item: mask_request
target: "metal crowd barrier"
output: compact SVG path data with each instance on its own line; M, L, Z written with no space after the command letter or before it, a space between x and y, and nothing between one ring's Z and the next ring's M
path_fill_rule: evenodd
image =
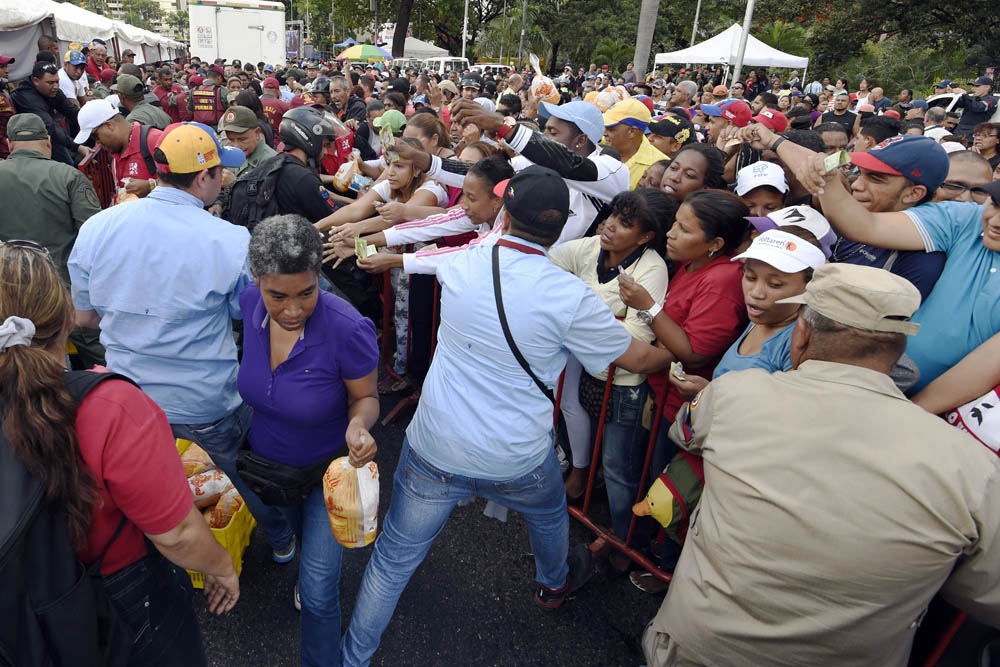
M113 205L116 191L113 174L111 169L109 156L103 150L99 144L93 151L76 166L88 179L94 187L103 210Z
M614 379L615 367L613 363L608 369L608 377L605 384L601 410L595 435L587 485L582 506L569 505L568 510L571 515L596 534L596 538L589 546L594 557L600 557L606 554L612 547L662 581L669 582L673 574L659 569L646 555L632 546L636 525L638 518L633 514L630 521L628 533L624 541L614 534L612 530L595 522L590 513L598 466L601 461L601 446L603 438L603 432L607 417L608 404ZM656 394L655 409L637 495L633 503L639 503L645 496L649 479L649 470L661 422L663 406L666 394L665 390ZM557 425L563 389L563 382L561 378L557 392L554 419Z

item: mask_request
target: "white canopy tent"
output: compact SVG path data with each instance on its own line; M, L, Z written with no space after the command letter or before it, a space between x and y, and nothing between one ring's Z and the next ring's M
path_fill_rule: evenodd
M113 46L117 44L119 53L130 47L135 52L137 64L174 58L186 48L181 43L119 21L115 21L67 2L59 3L48 0L0 0L0 53L17 58L10 70L10 79L16 81L29 75L37 51L36 40L44 33L58 40L61 54L65 54L72 42L86 43L94 39L101 39L108 43L108 51L113 53Z
M742 29L739 24L734 24L722 32L688 48L672 52L656 54L654 61L655 65L680 63L734 65L737 60ZM778 67L789 68L794 67L803 69L802 78L804 81L808 65L808 58L785 53L766 44L749 34L742 65Z
M403 57L410 58L425 59L435 57L442 57L450 54L447 50L434 45L411 36L407 36L405 40Z

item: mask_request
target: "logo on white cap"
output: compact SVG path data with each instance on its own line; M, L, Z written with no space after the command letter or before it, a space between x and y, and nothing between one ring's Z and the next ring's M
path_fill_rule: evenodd
M766 231L754 239L748 250L732 259L739 260L755 259L763 262L785 273L793 273L805 270L810 268L815 269L826 263L826 258L823 252L814 245L797 236L775 229Z
M758 161L741 169L737 175L736 194L742 196L754 189L763 186L771 186L783 194L788 192L788 186L784 171L779 165L765 161Z

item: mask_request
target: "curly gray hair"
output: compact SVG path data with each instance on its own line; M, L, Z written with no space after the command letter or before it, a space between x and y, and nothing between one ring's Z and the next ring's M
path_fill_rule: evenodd
M272 216L263 220L254 228L249 245L249 259L251 268L255 276L300 273L310 271L320 272L322 260L323 246L319 231L304 217L294 214Z

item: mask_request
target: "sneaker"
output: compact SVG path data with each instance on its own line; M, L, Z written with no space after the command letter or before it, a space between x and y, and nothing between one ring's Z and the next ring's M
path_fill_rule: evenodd
M283 551L279 551L275 549L272 552L272 557L275 563L286 564L292 561L296 554L296 540L294 536L288 547Z
M536 603L543 611L554 611L562 606L568 596L583 586L589 579L591 575L592 557L589 549L586 545L580 544L571 551L567 560L569 567L569 572L566 583L561 589L553 590L540 585L534 597Z
M301 602L299 592L299 586L298 581L294 587L294 592L293 605L297 611L301 612Z

